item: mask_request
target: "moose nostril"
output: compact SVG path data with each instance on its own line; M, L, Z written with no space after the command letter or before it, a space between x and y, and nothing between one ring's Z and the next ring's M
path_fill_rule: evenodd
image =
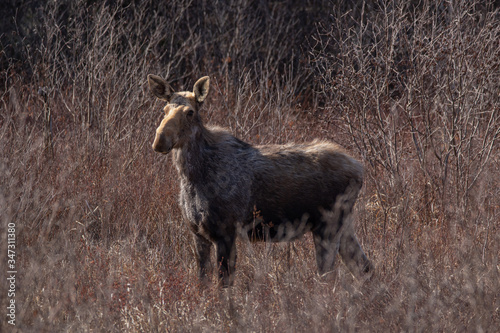
M164 154L169 152L171 148L170 145L165 138L166 137L162 134L158 134L155 139L153 144L152 145L153 150L160 153L164 153Z
M153 150L157 152L161 152L162 150L162 144L164 140L163 139L162 135L157 135L152 145Z

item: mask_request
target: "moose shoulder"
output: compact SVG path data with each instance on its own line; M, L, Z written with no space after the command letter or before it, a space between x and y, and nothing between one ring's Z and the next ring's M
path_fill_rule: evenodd
M363 252L347 220L362 184L363 166L333 142L321 141L299 144L253 146L236 138L223 128L203 124L199 110L209 91L209 77L203 77L196 82L192 92L172 92L166 81L156 75L148 75L149 88L156 97L168 103L164 108L165 115L156 131L153 149L157 152L165 154L173 151L173 159L179 174L181 186L180 201L185 220L193 231L199 265L199 273L202 280L207 279L212 244L215 245L220 278L224 286L231 286L236 260L235 236L241 235L253 241L291 241L309 231L313 233L318 271L322 274L332 271L337 253L356 277L372 271L372 265Z

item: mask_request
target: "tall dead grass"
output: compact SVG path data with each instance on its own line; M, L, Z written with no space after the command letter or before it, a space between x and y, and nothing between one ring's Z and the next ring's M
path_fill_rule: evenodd
M422 2L417 5L400 1L344 3L332 8L327 2L286 6L279 2L239 1L229 6L223 2L177 1L168 5L152 0L143 2L45 2L13 14L12 26L3 26L0 78L0 239L6 244L8 222L16 223L18 274L16 328L2 319L1 330L36 331L462 331L492 331L500 325L499 226L500 189L498 178L500 161L499 12L486 2ZM317 138L334 139L365 162L367 177L355 214L357 232L376 268L376 275L368 282L355 281L340 262L332 280L318 279L310 236L290 244L250 244L240 240L235 286L225 291L199 288L192 242L177 205L178 181L169 159L158 156L149 148L163 107L150 96L145 81L148 72L167 76L176 90L189 89L200 75L211 75L211 93L202 110L205 120L227 127L239 137L254 144L296 142ZM0 307L6 310L7 286L4 278L0 284ZM5 273L6 246L0 248L0 266Z

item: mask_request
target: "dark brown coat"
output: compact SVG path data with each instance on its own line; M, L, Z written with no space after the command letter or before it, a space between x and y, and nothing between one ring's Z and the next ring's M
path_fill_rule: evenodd
M166 154L173 150L173 159L179 174L181 183L180 203L185 218L194 234L200 269L200 278L206 280L212 243L216 248L219 274L224 286L231 285L236 258L235 241L237 233L254 241L291 241L309 231L313 233L316 250L316 257L319 273L323 274L333 270L335 258L338 251L352 273L358 276L371 270L371 264L364 254L347 220L362 184L363 166L334 143L323 141L299 144L253 146L236 138L224 129L204 125L199 114L199 108L208 93L209 81L207 76L197 81L192 92L171 93L166 82L158 76L148 75L150 90L159 98L168 102L165 108L165 117L157 129L153 149L158 152Z

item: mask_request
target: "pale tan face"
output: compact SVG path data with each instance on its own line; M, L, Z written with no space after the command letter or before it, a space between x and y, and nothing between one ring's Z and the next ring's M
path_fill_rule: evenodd
M167 82L160 77L153 75L148 75L148 81L150 89L155 96L160 99L168 102L164 109L165 115L156 131L156 135L152 147L157 152L167 154L174 148L180 148L187 140L196 128L195 124L201 122L198 112L200 106L207 96L209 87L209 77L201 77L195 84L192 92L183 92L171 93Z
M165 115L156 131L156 135L152 147L157 152L167 154L174 148L178 148L182 146L191 133L192 126L198 119L197 108L194 94L190 92L181 92L173 95L170 103L166 105L164 109Z

